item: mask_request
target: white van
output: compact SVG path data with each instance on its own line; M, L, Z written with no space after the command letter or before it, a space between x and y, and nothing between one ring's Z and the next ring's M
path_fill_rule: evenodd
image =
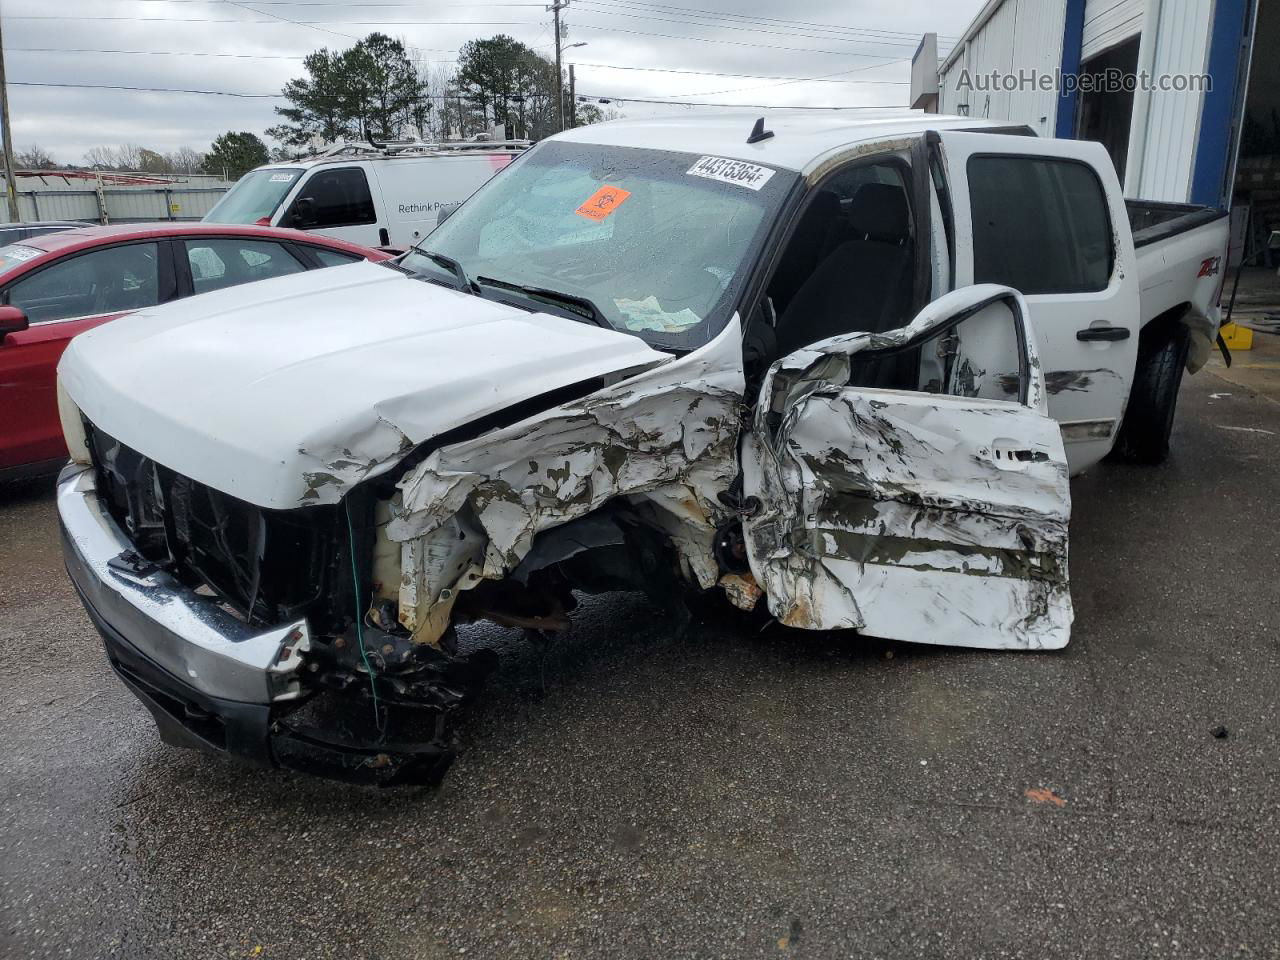
M268 164L247 173L203 219L208 223L273 225L312 231L363 245L408 248L434 228L442 208L455 207L531 145L527 140L466 143L339 144L315 156L292 162Z

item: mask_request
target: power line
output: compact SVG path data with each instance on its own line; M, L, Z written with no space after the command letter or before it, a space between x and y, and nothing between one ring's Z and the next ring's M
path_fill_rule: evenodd
M593 15L621 17L641 20L652 23L669 23L721 30L732 30L791 38L827 40L848 43L865 43L874 45L910 48L914 48L918 43L887 39L834 36L817 32L781 31L763 26L743 25L731 23L705 23L683 18L677 19L655 16L651 13L630 13L608 8L596 9L594 0L580 0L582 9Z
M215 52L109 49L89 48L47 48L7 47L5 53L30 53L169 56L209 58L292 61L301 61L306 59L306 55L285 55L243 54ZM416 64L437 64L456 63L456 60L440 60L413 58L408 58L408 62ZM458 51L441 48L416 48L428 52L438 52L455 53Z
M391 0L391 2L351 3L344 0L249 0L256 6L297 6L341 8L347 10L353 9L395 7L405 7L422 8L421 0ZM468 3L467 7L512 7L543 8L543 4L533 3ZM223 2L225 0L137 0L137 2L168 3L192 3L213 4Z
M283 94L258 94L196 89L148 87L122 85L54 82L9 81L9 86L52 88L97 89L126 91L208 95L250 99L262 99L283 98Z
M272 20L223 19L205 18L130 16L76 16L76 21L210 23L248 25L252 24L263 25L290 24L304 26L315 26L323 24L344 25L382 25L386 26L405 25L440 26L462 25L485 26L538 26L538 21L513 21L405 20L400 21L370 20L295 21L279 18ZM4 20L46 21L53 20L65 23L69 18L65 15L5 15ZM268 16L267 11L254 11Z
M302 23L270 12L255 9L235 0L222 0L227 4L254 14L265 15L277 21L309 29L350 40L359 40L356 37L311 24Z
M831 74L818 77L801 78L797 77L732 73L713 71L703 71L669 68L641 67L594 63L586 63L575 61L576 66L586 68L652 72L733 78L786 81L876 84L909 85L910 81L872 80L842 80L828 79L838 74ZM893 62L866 66L858 69L876 69L893 65Z
M888 29L856 27L790 19L741 14L724 11L717 11L635 0L581 0L596 5L605 5L638 10L650 8L662 13L695 15L705 18L735 19L753 22L775 23L784 26L812 27L828 31L833 30L848 32L874 34L912 39L918 39L921 34L910 31L897 31ZM939 35L939 39L957 40L957 37Z
M594 30L609 33L616 33L645 36L676 40L683 40L741 46L757 49L769 49L796 52L837 55L847 57L857 57L895 61L901 58L896 55L883 55L855 52L793 47L716 38L674 35L624 29L598 25L577 23L576 28Z
M779 82L768 84L699 93L688 94L688 96L715 96L754 90L773 89L783 86L815 81L829 81L831 78L891 65L892 64L880 64L869 66L864 66L842 71L838 71L812 78L792 78ZM683 94L676 94L677 97L683 97ZM839 81L843 82L859 82L857 81ZM904 60L896 62L906 62L905 57ZM886 83L891 81L880 81Z
M123 91L220 96L245 99L286 99L282 93L251 93L188 88L149 87L126 85L58 82L9 81L10 86L49 88L98 89ZM869 106L830 107L826 106L798 106L788 107L766 104L727 104L669 100L618 95L599 95L583 93L580 98L631 103L642 103L684 106L707 106L728 109L773 109L827 111L872 109L891 109L903 105L893 104ZM457 97L438 94L424 94L421 99L454 101Z
M900 31L883 28L866 28L790 19L748 15L723 11L678 7L667 4L643 2L639 0L589 0L589 2L631 9L651 8L660 12L675 13L686 13L707 18L719 18L778 24L784 26L816 27L821 29L872 35L915 38L920 35L911 31ZM379 0L367 3L344 0L248 0L255 6L331 7L347 9L412 7L421 8L421 0ZM546 8L543 3L511 2L487 2L483 3L467 3L468 8ZM214 4L224 0L137 0L137 2L180 4ZM954 37L939 35L939 39L959 39Z
M283 93L259 93L227 91L191 88L180 88L106 84L61 82L9 81L10 86L49 88L94 89L157 93L202 95L261 100L274 99L288 99ZM430 94L423 93L416 99L447 100L452 101L457 99L456 95ZM350 102L351 98L336 96L316 98L326 102Z
M844 71L813 77L801 77L745 74L716 71L704 71L670 68L627 66L612 64L575 62L576 66L585 68L664 73L686 75L793 82L848 83L870 85L910 85L908 80L850 80L833 78L852 71ZM307 55L279 55L167 50L141 50L100 48L7 47L8 53L174 56L183 57L290 61L303 61ZM452 64L457 60L409 58L409 62L417 64ZM855 70L869 70L892 66L893 62L863 66ZM416 48L428 52L456 53L456 50L444 48ZM155 2L174 2L174 0L155 0Z
M765 104L728 104L644 98L614 95L597 95L582 93L578 97L609 102L655 104L681 106L707 106L728 109L754 109L804 111L883 110L905 108L906 104L865 105L837 107L827 106L784 106Z

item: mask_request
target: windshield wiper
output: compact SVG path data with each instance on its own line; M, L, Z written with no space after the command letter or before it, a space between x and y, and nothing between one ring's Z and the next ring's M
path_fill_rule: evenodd
M521 293L535 300L542 300L565 309L606 329L614 329L594 302L587 298L542 287L521 284L480 275L476 280L476 284L496 287Z
M412 251L423 256L453 273L458 282L458 288L463 291L478 295L478 285L469 278L461 264L455 259L443 254L416 247Z

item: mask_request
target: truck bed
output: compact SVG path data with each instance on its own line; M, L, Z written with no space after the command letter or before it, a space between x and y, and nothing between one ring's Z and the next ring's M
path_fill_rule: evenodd
M1139 248L1177 235L1227 216L1228 212L1222 209L1200 205L1132 199L1125 200L1135 248Z
M1137 268L1140 279L1142 325L1174 313L1192 334L1186 369L1193 373L1206 362L1213 348L1220 320L1218 302L1226 262L1229 228L1227 211L1198 205L1138 200L1125 200L1137 256Z

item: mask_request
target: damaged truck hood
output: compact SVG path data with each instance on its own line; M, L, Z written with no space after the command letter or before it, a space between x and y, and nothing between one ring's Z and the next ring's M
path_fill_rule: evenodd
M524 401L581 381L652 367L672 358L635 337L561 317L531 312L413 279L384 266L361 263L253 283L142 311L74 338L58 369L63 388L91 423L166 467L258 506L274 508L337 502L350 486L390 468L413 447L437 435Z

